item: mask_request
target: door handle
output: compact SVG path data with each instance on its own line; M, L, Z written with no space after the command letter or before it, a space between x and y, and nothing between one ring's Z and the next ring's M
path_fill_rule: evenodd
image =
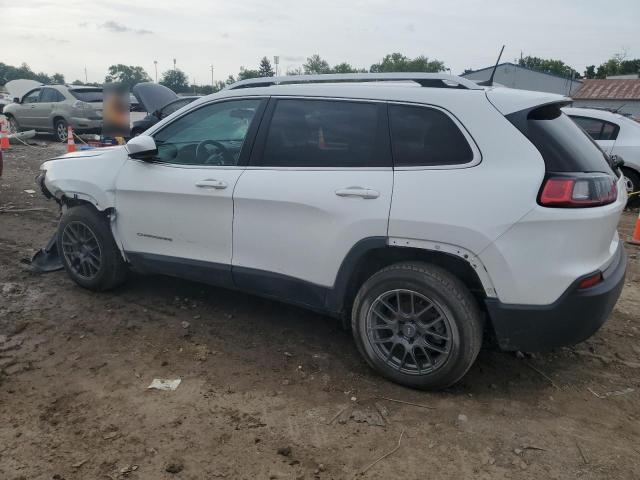
M224 189L228 186L226 182L214 179L205 179L200 181L196 182L195 186L201 188L218 189Z
M372 189L352 186L347 188L335 190L335 194L338 196L345 197L360 197L364 199L375 199L381 194L377 191Z

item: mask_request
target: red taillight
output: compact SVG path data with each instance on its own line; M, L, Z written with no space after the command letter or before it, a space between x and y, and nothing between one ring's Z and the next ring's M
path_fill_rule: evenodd
M603 273L599 272L595 274L590 276L583 279L579 282L578 287L580 289L585 289L593 286L599 283L603 280L602 274Z
M555 176L551 176L546 179L541 190L539 201L540 205L548 207L592 207L605 205L615 202L617 198L617 191L616 178L609 175L589 174L576 174L575 176L569 175Z

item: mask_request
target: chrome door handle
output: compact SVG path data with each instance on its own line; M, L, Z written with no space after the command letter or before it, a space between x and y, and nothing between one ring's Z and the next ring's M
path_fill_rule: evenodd
M201 188L220 189L224 189L228 186L226 182L214 179L205 179L200 181L196 182L195 186Z
M378 191L371 189L359 187L347 187L349 188L339 189L335 191L336 196L347 197L360 197L364 199L373 199L378 198L380 194Z

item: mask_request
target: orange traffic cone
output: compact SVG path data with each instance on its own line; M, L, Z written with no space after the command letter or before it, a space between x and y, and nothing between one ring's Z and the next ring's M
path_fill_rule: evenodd
M10 144L7 131L6 132L5 126L5 122L1 120L0 121L0 150L7 150L10 148Z
M636 245L640 245L640 213L639 216L636 222L635 228L632 236L630 240L629 238L629 243L632 244Z
M67 153L74 152L76 151L76 147L74 139L74 136L72 127L69 124L68 128L67 137Z

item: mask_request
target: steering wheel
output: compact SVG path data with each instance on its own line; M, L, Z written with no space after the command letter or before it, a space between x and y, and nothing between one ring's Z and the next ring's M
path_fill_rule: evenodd
M213 140L203 140L197 145L195 155L197 163L211 165L232 165L236 162L233 156L221 142ZM214 147L214 150L212 151L208 146Z

